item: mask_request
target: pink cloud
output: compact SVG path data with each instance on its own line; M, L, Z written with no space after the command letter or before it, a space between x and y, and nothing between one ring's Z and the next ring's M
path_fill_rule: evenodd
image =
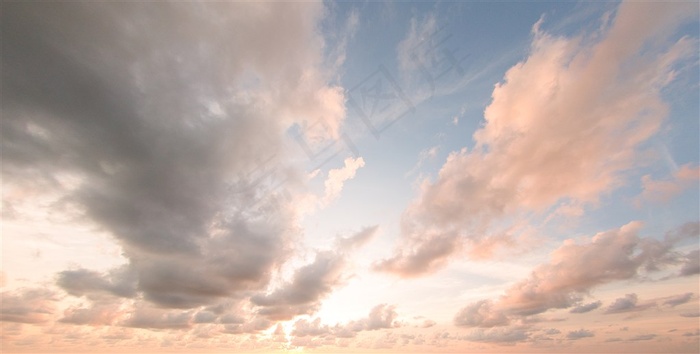
M673 175L671 179L661 180L655 180L649 175L642 176L642 185L643 189L642 194L638 197L636 202L639 204L641 200L661 202L667 202L671 199L679 194L685 189L697 183L697 180L700 179L700 167L697 166L693 167L689 163L680 167Z
M35 288L25 288L12 291L5 291L0 294L0 304L2 305L0 311L0 321L5 322L32 323L30 324L42 323L51 320L56 309L56 302L58 299L55 293L47 289Z
M692 41L684 38L673 44L663 42L665 31L676 26L694 13L693 7L686 4L623 3L619 8L613 25L595 34L596 42L583 36L572 38L555 37L540 30L539 23L534 26L532 44L528 58L508 70L503 81L494 87L491 104L484 110L484 126L473 134L475 147L471 150L464 149L450 153L434 182L424 181L420 195L404 212L401 224L402 235L395 255L377 264L376 269L407 277L419 275L439 269L456 253L466 248L492 244L481 242L493 221L520 212L540 212L560 203L594 204L601 194L609 192L625 182L623 172L634 168L640 160L640 145L657 132L668 112L667 106L661 98L660 91L673 77L674 65L693 51Z
M580 244L571 239L567 240L556 250L552 252L549 262L536 267L527 278L512 285L499 299L478 301L465 307L456 314L454 321L456 325L467 327L491 327L508 325L514 320L526 320L527 317L545 312L551 309L563 309L577 306L578 312L596 308L600 303L583 305L581 301L593 289L598 286L620 280L631 279L644 272L656 270L664 266L677 263L672 247L674 243L686 238L692 238L698 235L697 223L692 227L685 225L668 234L664 241L638 236L642 223L632 222L619 228L599 233L586 242ZM636 295L632 294L626 298L620 299L608 308L607 313L620 312L627 308L636 309ZM655 301L647 305L638 305L645 308L656 305ZM680 298L674 300L678 301L685 300Z

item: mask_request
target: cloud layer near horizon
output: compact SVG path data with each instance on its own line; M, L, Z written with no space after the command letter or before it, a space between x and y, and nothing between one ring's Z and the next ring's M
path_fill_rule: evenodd
M700 236L700 227L698 223L689 223L667 234L664 241L640 237L639 233L642 226L641 222L632 222L619 228L599 233L593 237L586 243L578 244L573 240L566 240L561 247L552 252L550 261L535 268L529 277L509 287L502 296L495 300L482 300L466 306L455 315L454 321L456 325L467 327L492 327L509 325L516 320L523 320L530 316L540 314L552 309L565 309L573 307L571 313L585 313L601 306L600 302L582 304L583 300L595 287L615 281L631 279L645 273L659 270L667 266L679 263L685 259L673 251L673 246L680 241L694 239ZM612 303L605 313L615 313L635 308L637 298L634 293ZM668 304L687 302L693 294L686 294L666 300ZM646 307L656 305L651 303Z

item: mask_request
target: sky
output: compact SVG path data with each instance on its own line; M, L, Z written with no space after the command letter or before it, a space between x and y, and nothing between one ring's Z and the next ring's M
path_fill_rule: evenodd
M0 140L2 168L0 348L3 353L311 353L698 352L700 348L700 49L700 8L697 2L159 2L3 2L1 24L2 59Z

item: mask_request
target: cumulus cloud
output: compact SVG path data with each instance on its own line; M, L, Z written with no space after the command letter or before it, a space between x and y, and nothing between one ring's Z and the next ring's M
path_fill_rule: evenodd
M145 299L149 304L133 309L126 326L156 328L186 328L193 322L223 321L222 313L194 312L227 299L240 299L268 288L273 272L289 258L299 233L294 198L304 190L302 167L284 163L293 151L286 146L288 129L299 128L308 140L316 143L337 139L345 114L344 93L340 87L329 84L331 75L324 62L324 43L316 25L323 13L323 4L183 3L65 3L45 4L15 3L4 7L3 36L3 118L0 123L4 188L56 194L78 211L74 219L113 235L129 264L102 274L85 268L59 272L57 284L71 295L89 297L95 306L70 308L62 321L74 323L110 323L116 305L96 300L105 296ZM322 255L290 284L290 288L261 299L284 307L315 306L314 296L328 292L340 265ZM37 322L47 310L45 302L24 302L24 307L7 306L6 319ZM336 198L344 183L364 163L361 158L347 160L344 168L332 171L326 192ZM292 198L281 198L276 188L283 182ZM249 328L260 328L265 319L253 319ZM3 203L16 203L11 194L3 195ZM70 184L59 176L70 176ZM5 303L14 304L12 294Z
M362 330L367 330L371 331L386 328L391 328L398 325L395 321L398 315L395 310L395 306L386 304L381 304L374 307L367 318L356 322L352 322L351 327L356 328L362 328Z
M591 303L583 304L579 305L574 308L570 310L570 313L584 313L592 311L598 308L602 305L602 301L596 301Z
M454 319L454 323L459 326L474 327L491 327L505 325L509 323L509 320L503 312L498 311L494 311L494 305L492 301L487 300L483 300L467 306L458 312Z
M340 338L354 338L359 332L366 331L372 331L398 327L399 324L396 319L398 315L395 310L395 306L386 304L379 304L372 309L367 317L342 324L337 324L333 326L322 324L319 317L311 321L306 319L300 319L295 322L293 331L290 334L296 338L301 338L309 336L313 337Z
M131 298L136 295L136 280L127 267L122 267L111 271L107 274L103 274L85 269L69 270L63 271L58 273L57 285L65 290L70 294L75 296L92 295L98 293L107 293L115 296Z
M490 105L484 111L484 125L473 134L475 148L451 152L435 180L422 183L419 197L404 211L401 223L401 237L394 256L377 264L376 268L406 277L420 275L438 269L460 250L477 247L495 220L521 213L540 212L561 204L593 205L601 195L623 185L625 171L635 168L640 160L640 146L658 131L669 111L659 92L673 79L677 64L693 53L693 41L685 37L670 45L664 36L671 29L692 16L692 6L684 4L623 3L618 8L613 25L604 27L589 41L582 36L571 38L555 37L534 26L532 45L528 57L507 71L504 80L494 88Z
M321 305L321 301L336 288L346 283L347 277L345 273L349 253L363 245L374 237L378 229L378 225L373 225L362 229L349 237L336 239L337 251L326 251L318 252L314 261L298 269L291 280L270 293L266 294L258 294L251 297L251 302L258 307L257 313L271 320L288 320L298 315L315 313Z
M337 257L335 253L329 252L318 253L314 262L303 267L297 271L292 281L271 293L266 295L256 295L251 298L252 303L261 307L258 313L272 320L288 320L297 315L312 314L319 308L321 300L344 281L342 272L345 260L341 257Z
M291 333L292 335L297 337L314 336L322 336L330 334L330 327L326 325L321 325L321 318L316 318L312 321L305 319L300 319L295 322L293 331Z
M642 311L654 306L656 306L656 303L652 302L642 304L638 304L638 298L637 294L631 293L632 294L627 294L622 298L616 299L613 303L609 305L604 314L610 314Z
M550 261L535 268L527 278L513 285L497 300L484 300L468 305L457 313L454 319L456 325L468 327L488 327L508 325L513 319L521 319L553 309L563 309L576 306L572 312L584 312L599 307L601 303L581 304L584 295L597 286L620 280L631 279L643 272L652 271L664 266L676 263L671 245L681 240L698 236L696 228L684 225L669 233L663 242L650 238L642 238L637 235L643 225L639 222L632 222L619 228L598 233L587 242L579 244L572 240L566 240L559 248L552 252ZM636 295L632 294L625 298L619 299L609 307L606 313L620 312L628 305L636 309ZM640 309L656 304L642 305Z

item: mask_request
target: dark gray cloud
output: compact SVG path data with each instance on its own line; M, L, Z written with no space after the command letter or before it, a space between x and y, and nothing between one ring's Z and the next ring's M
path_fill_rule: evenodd
M108 275L84 269L68 270L58 273L57 285L64 289L70 294L76 296L90 295L102 292L116 296L130 298L136 296L136 280L128 267L122 267L110 271Z
M300 169L279 163L290 150L285 147L285 131L295 124L303 126L322 117L336 127L344 115L342 92L326 85L322 67L323 41L314 27L323 9L323 4L158 3L9 3L3 7L2 100L1 140L3 181L35 191L62 194L62 203L81 211L78 221L97 226L117 239L130 263L103 275L86 269L62 271L57 283L71 295L94 297L101 294L130 298L140 296L160 307L188 309L214 304L223 298L239 298L249 291L265 290L273 270L287 260L298 232L291 199L275 198L274 187L281 181L291 190L299 186ZM183 328L193 314L181 311L151 317L138 312L127 325L138 327ZM92 322L87 309L76 310L63 320L67 322ZM3 197L3 203L11 206L19 201ZM66 184L62 176L70 176L78 183Z
M298 315L315 313L321 305L321 301L336 288L344 284L346 280L345 269L348 262L349 252L353 251L365 244L375 235L378 229L378 225L366 227L352 235L345 238L336 239L336 250L317 253L314 261L297 270L292 280L268 294L258 294L251 297L251 302L259 307L258 314L272 320L288 320Z
M331 252L323 252L317 254L314 262L299 269L296 273L292 281L273 292L267 295L256 295L251 298L252 303L261 307L258 313L273 320L287 320L302 314L310 314L316 311L320 305L320 301L336 287L343 283L342 271L344 267L345 259Z
M595 301L595 302L584 304L579 305L569 311L571 313L584 313L592 311L598 308L602 305L602 301Z

